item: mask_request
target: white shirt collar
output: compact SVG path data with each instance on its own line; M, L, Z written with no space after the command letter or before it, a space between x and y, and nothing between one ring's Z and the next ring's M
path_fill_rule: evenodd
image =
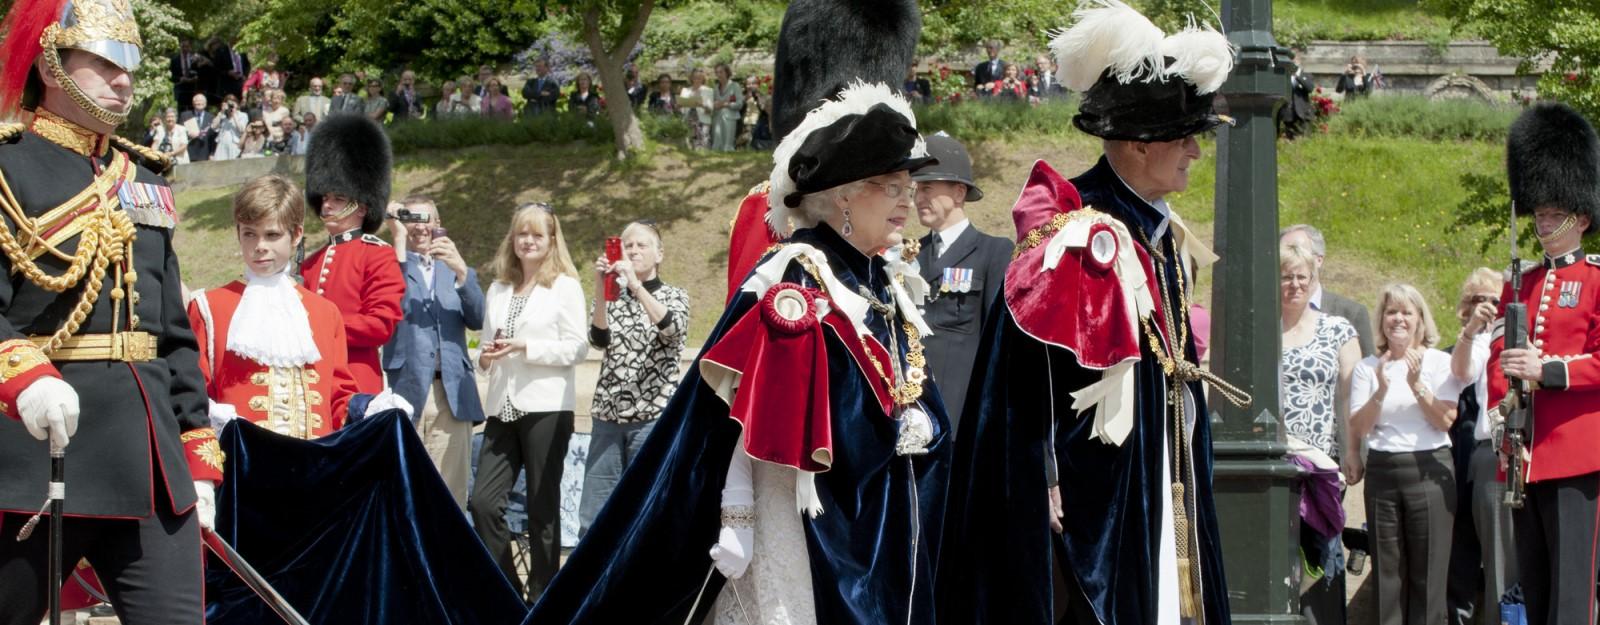
M1322 302L1323 290L1320 283L1314 285L1308 299L1310 307L1314 310L1322 311Z
M1171 210L1169 205L1163 197L1153 201L1143 200L1154 208L1162 215L1162 219L1153 232L1150 240L1152 245L1158 245L1160 240L1167 232L1171 219ZM1115 165L1110 168L1121 184L1136 196L1142 198L1126 181L1116 170Z
M938 232L940 239L939 249L935 249L935 257L941 256L970 226L970 219L963 219L958 222Z

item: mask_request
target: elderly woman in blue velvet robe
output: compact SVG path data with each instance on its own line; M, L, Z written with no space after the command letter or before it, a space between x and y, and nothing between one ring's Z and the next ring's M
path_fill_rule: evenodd
M530 614L527 623L698 623L711 611L716 623L872 624L933 622L933 563L947 467L947 423L941 399L926 375L920 337L930 334L911 300L920 287L915 270L880 253L897 242L912 209L914 190L908 171L929 162L909 105L886 86L857 84L811 113L776 151L769 220L793 220L799 227L791 238L761 260L732 302L608 504Z

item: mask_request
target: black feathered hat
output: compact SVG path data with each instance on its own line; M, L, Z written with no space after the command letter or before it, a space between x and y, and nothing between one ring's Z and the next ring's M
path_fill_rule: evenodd
M1510 127L1507 145L1507 162L1510 193L1516 213L1530 215L1540 207L1552 207L1591 217L1586 233L1593 232L1600 224L1600 140L1593 126L1579 113L1565 104L1554 102L1541 102L1524 111Z
M1058 78L1065 87L1083 95L1080 110L1072 121L1079 130L1104 139L1149 142L1178 140L1232 122L1231 118L1214 112L1214 93L1225 82L1233 66L1233 49L1224 36L1213 29L1192 27L1168 36L1136 10L1117 0L1091 0L1074 12L1075 25L1056 34L1049 45L1058 63Z
M367 209L361 228L364 233L376 233L381 227L391 191L392 154L389 140L381 125L363 115L351 114L335 114L318 123L311 134L306 154L306 177L305 192L307 203L312 210L320 210L324 195L331 193L348 196Z
M799 206L804 196L851 182L898 171L910 171L938 161L929 156L925 142L916 129L915 117L910 105L899 93L882 83L857 83L848 87L836 98L813 110L776 148L769 192L767 222L775 226L788 223L790 210Z

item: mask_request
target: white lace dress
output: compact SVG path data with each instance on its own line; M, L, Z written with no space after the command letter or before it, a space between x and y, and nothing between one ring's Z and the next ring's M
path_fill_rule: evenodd
M752 459L752 476L755 516L753 557L745 575L724 585L713 610L715 625L817 625L806 535L796 504L795 483L796 469Z

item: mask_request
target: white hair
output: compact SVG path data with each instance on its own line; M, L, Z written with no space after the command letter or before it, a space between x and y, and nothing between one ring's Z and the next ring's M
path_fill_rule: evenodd
M1326 257L1326 245L1323 233L1318 229L1308 224L1295 224L1282 229L1280 233L1280 239L1294 232L1304 232L1311 243L1311 252L1320 258Z
M853 195L859 192L865 183L859 180L803 196L799 205L789 217L797 228L813 227L822 222L837 210L836 199Z

